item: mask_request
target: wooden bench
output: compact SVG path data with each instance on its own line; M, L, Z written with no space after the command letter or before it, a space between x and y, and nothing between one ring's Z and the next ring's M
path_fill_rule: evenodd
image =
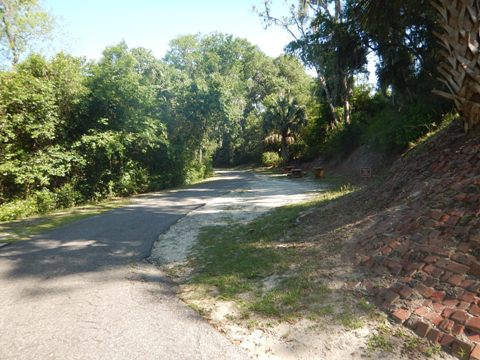
M294 166L286 166L282 168L283 172L283 173L290 174L291 172L294 168Z
M317 168L313 168L314 175L316 179L319 179L324 177L325 175L324 169L321 167L315 167Z
M295 168L291 170L290 175L293 178L300 178L304 176L305 174L302 169L299 169Z

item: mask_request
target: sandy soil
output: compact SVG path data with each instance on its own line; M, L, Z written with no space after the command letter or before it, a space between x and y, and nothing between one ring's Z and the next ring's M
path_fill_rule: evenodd
M318 183L305 179L288 180L283 176L268 176L256 174L254 180L250 181L248 188L230 192L223 196L213 199L197 209L191 212L171 227L167 233L161 235L155 243L151 255L151 259L162 265L173 265L186 260L190 249L197 239L200 229L205 226L214 225L225 225L233 222L238 223L248 222L270 210L291 203L301 202L310 199L326 188Z

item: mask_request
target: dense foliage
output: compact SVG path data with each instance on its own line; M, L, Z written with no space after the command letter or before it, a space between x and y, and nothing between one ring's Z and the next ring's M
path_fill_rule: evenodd
M230 166L243 163L262 163L275 167L292 160L309 160L317 157L346 156L363 144L385 153L399 152L441 124L452 105L431 94L432 89L440 87L435 69L439 61L439 48L432 34L438 26L435 14L425 1L414 0L385 2L378 0L291 0L289 17L274 17L268 0L259 13L267 25L281 25L290 32L293 41L285 48L288 54L273 59L245 40L221 33L181 36L171 41L169 49L163 59L156 59L149 50L140 48L129 49L125 42L105 49L101 60L91 61L61 53L50 59L34 54L28 56L26 40L46 35L50 27L48 15L43 12L35 0L0 2L0 53L12 66L0 73L0 221L115 195L124 195L189 183L207 175L213 166ZM374 90L366 81L368 58L376 60L378 90ZM316 79L306 75L304 65L316 71ZM17 43L8 41L15 32Z
M297 60L289 56L271 59L245 40L222 34L213 34L206 36L182 36L172 41L170 49L163 60L157 59L146 48L129 49L125 43L106 48L100 61L90 62L61 53L49 61L38 55L31 55L8 71L0 72L0 203L6 203L3 219L69 206L88 200L147 191L188 183L205 176L210 171L214 160L217 165L232 165L247 161L261 162L263 140L275 127L263 128L264 108L278 97L287 94L300 104L306 102L310 92L311 80Z
M293 37L286 50L303 61L305 65L315 69L318 75L315 89L316 102L309 107L309 122L302 135L302 157L313 158L317 156L346 155L359 146L367 144L382 152L399 152L430 131L440 126L445 115L452 111L452 104L432 94L432 90L444 87L437 79L439 75L436 68L440 62L440 48L434 36L434 31L439 29L437 16L427 0L390 1L376 0L295 0L287 1L289 12L287 16L278 16L273 12L270 0L266 0L258 13L267 26L274 25L284 27ZM365 77L369 60L376 62L377 91L366 85Z

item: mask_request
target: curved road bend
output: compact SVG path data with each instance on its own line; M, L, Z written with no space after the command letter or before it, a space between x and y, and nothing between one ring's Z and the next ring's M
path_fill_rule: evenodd
M219 179L180 190L137 196L130 205L59 228L39 236L0 249L0 359L36 359L82 360L105 359L117 360L148 359L247 359L246 355L230 343L184 304L175 297L173 287L158 269L144 260L157 236L187 213L207 200L234 189L245 187L253 175L241 172L224 172Z

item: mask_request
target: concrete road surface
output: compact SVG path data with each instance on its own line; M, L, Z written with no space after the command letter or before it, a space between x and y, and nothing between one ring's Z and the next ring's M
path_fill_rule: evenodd
M246 359L247 355L231 344L208 324L175 297L172 285L156 267L143 260L149 253L154 240L187 213L207 200L234 189L245 187L253 175L241 172L225 172L220 179L181 190L138 196L130 205L59 228L27 241L20 242L0 249L0 359L57 359L62 360L121 359Z

